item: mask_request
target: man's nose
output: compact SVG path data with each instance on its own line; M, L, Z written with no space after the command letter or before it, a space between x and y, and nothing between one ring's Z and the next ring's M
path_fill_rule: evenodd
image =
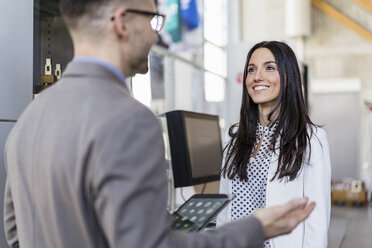
M154 42L155 45L159 40L159 36L158 32L154 31L155 35Z

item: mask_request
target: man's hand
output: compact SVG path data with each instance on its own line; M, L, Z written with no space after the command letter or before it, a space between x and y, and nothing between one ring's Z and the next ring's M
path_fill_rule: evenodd
M299 199L291 200L285 204L262 209L258 210L254 215L257 219L259 219L263 226L265 237L266 239L275 237L283 234L287 234L291 232L298 224L307 218L315 207L314 201L306 206L309 198L301 198Z

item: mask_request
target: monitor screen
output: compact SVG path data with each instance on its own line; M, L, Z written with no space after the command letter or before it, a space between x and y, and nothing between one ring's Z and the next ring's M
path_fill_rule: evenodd
M187 117L185 116L184 120L185 122L185 128L187 140L187 145L189 152L192 176L193 178L197 178L212 175L218 174L220 171L222 160L221 153L222 155L221 147L220 130L219 126L218 119L207 119Z
M180 187L194 185L219 180L222 160L222 148L218 116L184 111L172 111L167 113L166 112L170 148L175 187Z

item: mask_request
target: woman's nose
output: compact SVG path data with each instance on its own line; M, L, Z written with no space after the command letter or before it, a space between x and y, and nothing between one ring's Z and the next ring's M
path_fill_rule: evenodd
M256 74L255 72L254 80L257 81L262 81L263 80L262 73L260 69L257 69Z

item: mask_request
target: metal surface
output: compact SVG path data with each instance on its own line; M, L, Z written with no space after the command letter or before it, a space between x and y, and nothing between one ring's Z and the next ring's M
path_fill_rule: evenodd
M0 200L0 248L8 247L5 238L3 223L3 203L5 180L6 175L4 165L3 151L5 142L9 132L21 113L32 99L33 94L32 85L33 74L34 28L34 2L27 0L21 0L17 1L7 1L6 7L0 8L0 59L1 63L0 70L1 85L0 96Z
M33 25L34 21L33 10L33 1L25 0L7 1L6 7L0 8L0 59L1 63L0 70L1 85L0 96L0 119L12 120L16 120L23 110L32 99L33 58Z
M332 179L353 178L359 178L360 168L359 150L360 146L360 119L361 119L359 110L360 96L358 92L340 92L338 93L317 93L312 95L311 113L311 119L317 124L324 125L324 129L326 130L330 147L330 151L332 168Z

